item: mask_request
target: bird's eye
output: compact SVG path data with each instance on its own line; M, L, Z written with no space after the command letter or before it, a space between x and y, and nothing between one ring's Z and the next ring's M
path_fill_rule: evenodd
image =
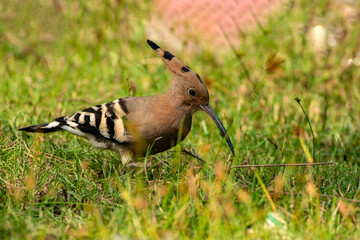
M195 96L196 94L195 90L194 89L190 89L189 92L189 93L191 96Z

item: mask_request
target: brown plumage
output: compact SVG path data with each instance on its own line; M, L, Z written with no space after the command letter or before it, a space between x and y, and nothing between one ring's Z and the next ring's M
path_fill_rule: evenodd
M209 104L209 97L208 90L198 74L175 57L169 52L163 50L153 42L148 39L148 43L161 58L172 73L172 77L169 89L164 93L160 95L141 97L127 97L118 99L111 102L87 108L71 115L57 118L52 122L19 129L25 131L47 133L61 130L65 130L82 137L89 139L92 144L97 147L114 150L121 153L123 163L125 163L133 156L138 157L143 156L149 151L154 154L170 149L187 136L191 128L192 116L197 110L202 110L209 114L219 128L222 134L225 138L233 154L234 150L231 141L226 132L221 122Z

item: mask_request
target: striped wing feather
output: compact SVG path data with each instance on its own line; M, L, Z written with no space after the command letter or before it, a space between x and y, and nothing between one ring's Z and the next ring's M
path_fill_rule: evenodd
M108 140L117 143L124 144L133 143L133 139L128 133L126 129L124 121L128 112L125 104L125 100L123 98L107 103L101 105L93 106L78 112L66 117L57 118L55 121L63 123L63 129L71 132L77 135L84 137L94 137L98 140Z

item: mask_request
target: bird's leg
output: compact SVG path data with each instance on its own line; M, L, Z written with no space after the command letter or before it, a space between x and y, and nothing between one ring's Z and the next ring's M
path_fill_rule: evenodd
M199 157L192 153L184 149L183 148L182 153L192 156L190 157L193 157L200 161L204 163L206 163L206 161L205 161Z

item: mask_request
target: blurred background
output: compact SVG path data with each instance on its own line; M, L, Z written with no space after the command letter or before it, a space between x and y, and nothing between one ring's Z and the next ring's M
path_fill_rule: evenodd
M163 42L176 48L180 48L186 46L187 48L192 47L192 51L200 50L199 46L207 45L210 47L223 50L229 47L226 37L234 44L239 44L241 37L244 32L261 24L266 21L267 14L279 7L281 1L275 0L258 0L254 1L242 0L222 0L208 1L204 0L192 1L171 1L160 0L151 2L150 7L153 13L150 17L150 23L148 24L147 33L152 37L158 39L163 39Z
M336 232L338 238L347 238L358 231L359 202L360 114L360 6L359 0L182 0L129 1L119 0L64 1L60 0L1 0L0 5L0 153L0 233L13 233L22 238L59 238L63 236L99 238L120 233L131 238L168 238L197 236L201 238L231 236L238 239L244 236L271 239L272 232L264 229L264 222L268 212L273 210L265 196L264 189L271 195L279 212L288 224L289 237L328 239ZM236 158L230 159L228 149L211 119L203 113L196 113L193 119L193 129L180 146L201 157L205 162L200 162L188 156L177 156L171 151L157 155L151 160L168 163L139 174L121 170L117 154L95 150L84 140L65 133L44 135L19 133L18 128L49 121L87 107L127 96L142 96L163 93L168 86L170 73L145 41L149 38L180 59L200 75L209 89L211 104L222 120L235 147ZM231 165L254 164L304 163L311 160L315 162L334 162L331 166L316 168L257 168L257 173L249 169L224 172ZM297 96L308 116L309 122L296 100ZM305 148L312 154L305 155Z

